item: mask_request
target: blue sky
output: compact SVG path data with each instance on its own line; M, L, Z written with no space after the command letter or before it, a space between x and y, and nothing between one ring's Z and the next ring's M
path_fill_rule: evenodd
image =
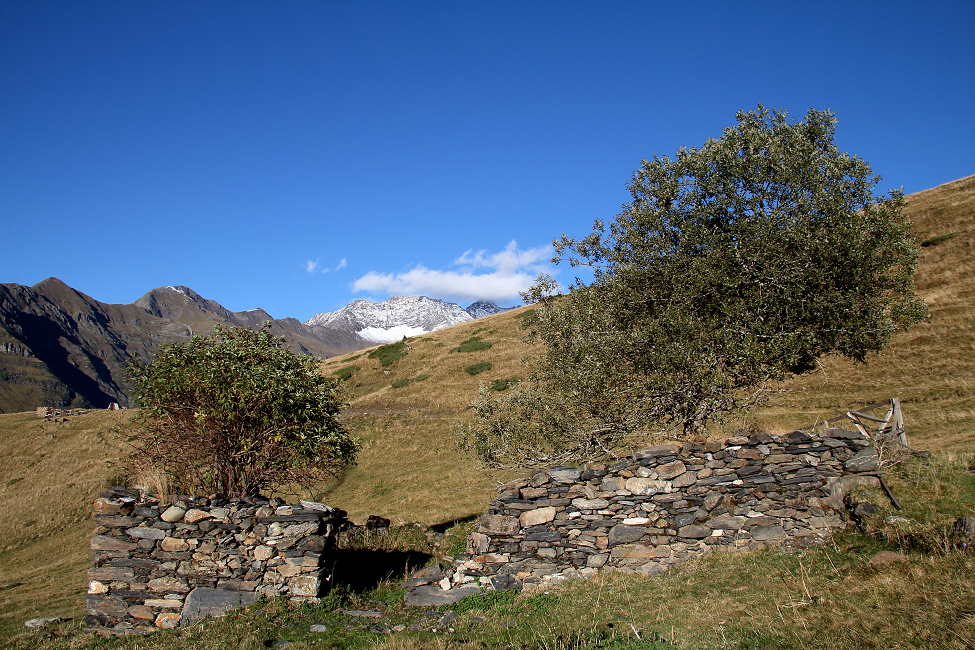
M300 318L339 308L354 299L421 294L467 304L480 297L516 305L518 291L546 266L551 240L561 234L585 235L596 218L611 219L628 198L625 184L642 159L701 144L759 103L801 117L810 107L836 112L838 146L869 161L883 179L878 189L915 192L975 173L975 13L974 2L479 2L177 2L0 0L0 281L33 284L53 275L102 302L129 303L156 286L183 284L235 311L262 307L274 316ZM558 278L567 285L573 272L560 266Z

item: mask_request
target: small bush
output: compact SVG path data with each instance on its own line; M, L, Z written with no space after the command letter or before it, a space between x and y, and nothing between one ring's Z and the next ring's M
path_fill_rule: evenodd
M382 367L386 367L405 357L407 353L406 349L405 336L403 341L401 341L381 346L368 354L368 359L375 359L379 361Z
M520 377L510 377L512 378L500 379L495 380L490 386L491 390L498 392L506 390L510 387L516 385L522 381Z
M272 337L267 326L256 332L243 327L225 328L218 326L209 334L193 336L189 342L163 345L149 364L134 360L130 370L141 408L136 420L138 427L129 474L152 471L163 472L171 487L187 494L223 494L229 497L250 496L285 484L314 485L335 476L354 461L360 443L339 423L340 400L335 379L322 376L317 359L297 355L282 347L284 340Z
M492 369L493 365L488 362L481 362L464 368L464 371L468 374L472 376Z
M484 341L478 336L474 336L464 341L457 347L450 350L449 353L462 352L475 352L489 349L493 346L491 343Z
M353 365L349 365L344 367L337 370L332 373L333 375L338 381L343 382L349 380L354 372L358 371L360 368L360 366Z

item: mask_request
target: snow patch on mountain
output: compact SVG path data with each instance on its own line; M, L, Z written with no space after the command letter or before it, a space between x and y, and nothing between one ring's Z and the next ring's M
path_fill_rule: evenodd
M355 333L365 340L377 343L392 343L400 340L405 337L413 337L428 333L421 328L412 327L405 325L401 325L386 329L375 327L369 327Z

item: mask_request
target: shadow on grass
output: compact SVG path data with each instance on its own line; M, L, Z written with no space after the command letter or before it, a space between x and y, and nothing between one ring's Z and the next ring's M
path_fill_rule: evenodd
M478 519L482 515L475 513L459 518L436 524L430 526L429 529L437 533L443 533L457 525L462 524L470 523Z

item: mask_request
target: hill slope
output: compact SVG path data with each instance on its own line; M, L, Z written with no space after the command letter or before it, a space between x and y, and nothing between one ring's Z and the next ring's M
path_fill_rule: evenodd
M518 328L518 319L527 306L409 340L405 358L385 368L364 353L329 359L323 366L326 374L357 367L349 383L351 407L346 414L348 426L366 442L359 464L327 498L359 518L374 512L405 521L417 519L429 524L480 511L492 495L491 479L475 471L473 462L454 449L454 426L469 417L468 406L480 383L524 375L527 370L520 360L529 351ZM822 369L785 383L768 404L746 417L768 431L784 431L833 417L839 409L863 405L895 396L902 400L909 436L919 448L947 452L975 453L975 188L975 175L909 196L907 212L913 218L914 232L923 245L916 281L917 290L930 308L930 321L896 334L888 351L861 364L833 358L822 359ZM490 349L472 353L448 352L473 335L493 344ZM463 368L479 362L491 363L493 368L475 376L466 375ZM429 375L398 389L393 382Z
M366 442L359 463L339 486L325 486L315 495L346 510L360 523L369 513L390 516L398 523L415 520L430 525L478 514L495 495L492 478L476 472L473 461L454 449L454 426L469 417L467 409L481 379L492 382L526 374L521 359L528 349L522 342L517 320L528 306L434 332L406 342L403 358L385 367L366 350L323 362L324 373L349 373L345 423ZM769 405L749 417L769 431L781 431L831 415L837 409L898 395L903 403L909 438L918 447L939 453L973 455L975 448L975 182L974 176L907 197L917 236L930 242L922 252L916 283L931 311L931 320L895 337L890 351L859 366L840 360L824 359L822 370L786 383ZM91 527L88 508L99 487L113 472L110 464L122 450L119 438L106 436L112 426L126 422L128 415L95 412L64 423L44 423L26 414L0 415L0 510L17 515L0 518L0 626L8 633L33 615L81 615ZM451 352L475 336L492 347L471 352ZM464 369L484 362L493 366L472 377Z

